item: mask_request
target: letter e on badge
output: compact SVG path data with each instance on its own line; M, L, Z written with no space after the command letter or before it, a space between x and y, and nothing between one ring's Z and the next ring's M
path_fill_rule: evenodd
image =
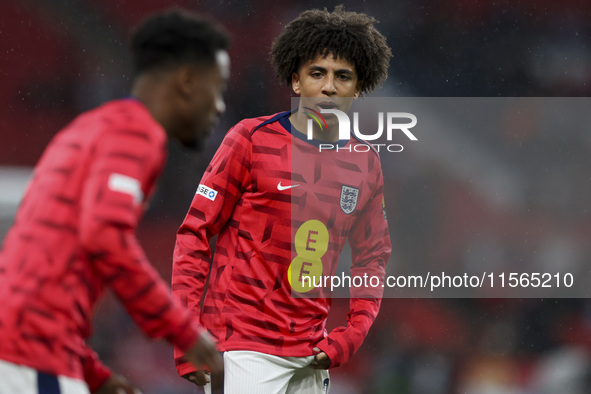
M206 198L212 201L214 201L218 193L218 192L213 189L201 184L200 184L197 189L196 194L201 195Z

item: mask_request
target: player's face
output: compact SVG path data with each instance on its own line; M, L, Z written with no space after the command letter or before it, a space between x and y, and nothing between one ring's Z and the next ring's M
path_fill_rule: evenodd
M216 53L216 64L210 67L202 67L197 70L199 74L196 78L189 99L189 104L185 113L185 120L182 135L178 138L184 145L196 149L201 149L205 140L211 133L212 128L216 123L219 117L225 110L225 103L223 98L223 94L230 74L230 64L228 52L221 50Z
M359 80L354 64L349 61L339 57L335 59L331 52L325 57L319 56L302 64L298 72L292 75L292 87L295 93L301 96L300 107L307 107L312 108L320 112L321 108L330 109L338 109L342 111L348 111L352 103L353 99L359 96L362 84Z

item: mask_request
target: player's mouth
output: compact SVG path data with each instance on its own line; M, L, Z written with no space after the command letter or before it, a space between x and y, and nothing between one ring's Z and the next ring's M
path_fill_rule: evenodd
M320 109L338 109L338 105L335 102L331 101L323 101L316 104L316 106Z

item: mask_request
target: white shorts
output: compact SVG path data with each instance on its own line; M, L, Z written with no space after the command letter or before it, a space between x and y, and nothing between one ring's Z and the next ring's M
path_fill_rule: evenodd
M228 351L223 353L224 363L224 394L259 394L263 393L276 394L328 394L330 386L329 374L327 370L311 369L309 365L315 356L301 357L282 357L251 351ZM219 394L212 391L209 383L205 388L205 394Z
M87 384L83 381L63 376L56 376L44 373L28 367L0 360L0 394L90 394Z

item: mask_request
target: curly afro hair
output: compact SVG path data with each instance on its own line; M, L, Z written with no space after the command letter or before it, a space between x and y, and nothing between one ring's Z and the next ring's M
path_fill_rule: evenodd
M131 47L133 58L134 70L136 75L158 68L175 67L184 63L204 64L209 65L215 64L215 55L218 50L228 50L230 43L230 39L226 30L214 21L194 13L180 9L170 11L150 17L137 27L132 36Z
M293 72L298 72L300 65L321 55L325 57L331 54L336 58L340 57L354 64L360 81L362 81L362 93L370 93L387 78L389 63L392 53L386 42L385 37L374 28L374 23L378 23L375 19L365 14L345 11L342 5L335 8L334 12L316 9L303 12L294 20L288 24L283 32L274 40L270 53L272 65L279 80L284 81L287 85L291 84Z

